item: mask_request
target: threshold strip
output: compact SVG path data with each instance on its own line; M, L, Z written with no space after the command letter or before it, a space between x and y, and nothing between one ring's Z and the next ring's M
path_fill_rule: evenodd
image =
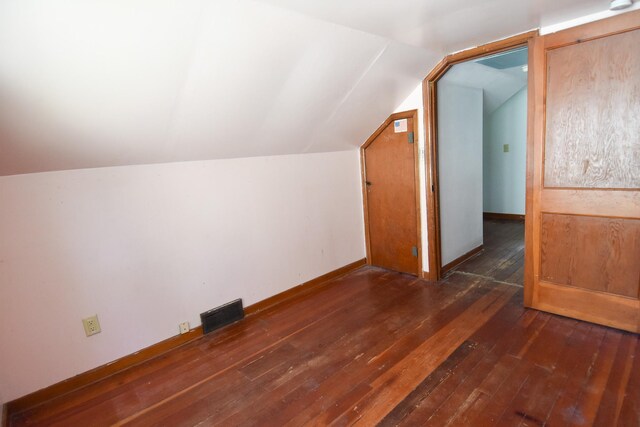
M489 280L497 283L516 287L523 288L523 285L522 285L515 283L497 280L497 279L487 276L466 272L454 270L451 274L460 274L473 277Z

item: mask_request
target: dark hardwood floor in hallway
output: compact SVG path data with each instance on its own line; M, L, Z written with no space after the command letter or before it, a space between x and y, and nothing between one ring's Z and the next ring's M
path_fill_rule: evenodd
M640 422L640 349L638 335L522 308L522 287L463 273L455 273L435 284L410 276L371 267L364 267L349 274L147 362L14 417L11 425L168 425L272 426L335 425L477 426L494 425L523 426L558 425L638 426Z
M483 235L484 239L483 250L473 257L462 263L449 272L449 274L456 272L476 275L502 282L523 286L524 278L524 221L516 220L485 219L483 223Z

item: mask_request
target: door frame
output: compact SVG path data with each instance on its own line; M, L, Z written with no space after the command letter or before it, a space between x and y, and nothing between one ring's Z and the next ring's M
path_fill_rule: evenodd
M369 223L368 200L366 181L366 171L365 150L386 128L390 124L396 120L407 119L413 119L414 149L414 182L416 211L417 247L418 277L423 277L422 245L421 226L420 180L419 171L420 157L419 159L418 109L405 111L391 114L365 142L360 147L361 185L362 189L366 250L366 263L371 266L371 257L370 234Z
M425 144L425 180L427 211L427 232L429 271L424 274L427 279L433 281L441 280L442 274L440 212L440 196L437 159L438 148L437 137L437 82L455 64L491 55L520 47L529 47L528 54L529 69L528 78L526 165L525 245L525 266L524 275L525 285L532 280L533 270L532 261L528 255L532 253L532 231L533 162L533 137L532 133L533 115L533 88L532 45L534 40L539 34L539 30L533 30L504 39L452 54L443 58L425 78L422 83L426 140Z

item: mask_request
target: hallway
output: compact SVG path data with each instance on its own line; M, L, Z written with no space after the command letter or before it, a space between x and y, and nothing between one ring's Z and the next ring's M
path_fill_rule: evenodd
M456 273L473 275L499 282L523 286L524 260L524 221L516 220L505 220L485 219L483 224L484 240L483 250L473 257L464 262L447 273L447 276Z

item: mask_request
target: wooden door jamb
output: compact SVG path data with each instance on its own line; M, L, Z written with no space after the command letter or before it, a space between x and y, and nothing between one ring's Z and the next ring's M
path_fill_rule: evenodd
M437 159L437 82L453 65L470 60L525 46L529 47L529 61L531 61L531 46L533 41L539 34L538 30L533 30L504 39L449 55L442 59L425 78L422 85L423 95L425 130L425 180L427 211L427 235L429 270L424 276L429 280L434 281L440 280L442 267L441 258L441 250L439 193ZM529 130L532 125L532 118L531 104L528 102L527 123L527 169L525 229L525 286L533 278L528 274L533 272L530 266L531 262L527 260L527 254L531 254L530 246L532 237L530 231L531 224L530 205L531 190L530 183L530 176L533 171L533 165L530 158L530 148L533 142ZM531 95L531 85L529 85L527 94ZM532 73L530 72L528 78L531 83Z

